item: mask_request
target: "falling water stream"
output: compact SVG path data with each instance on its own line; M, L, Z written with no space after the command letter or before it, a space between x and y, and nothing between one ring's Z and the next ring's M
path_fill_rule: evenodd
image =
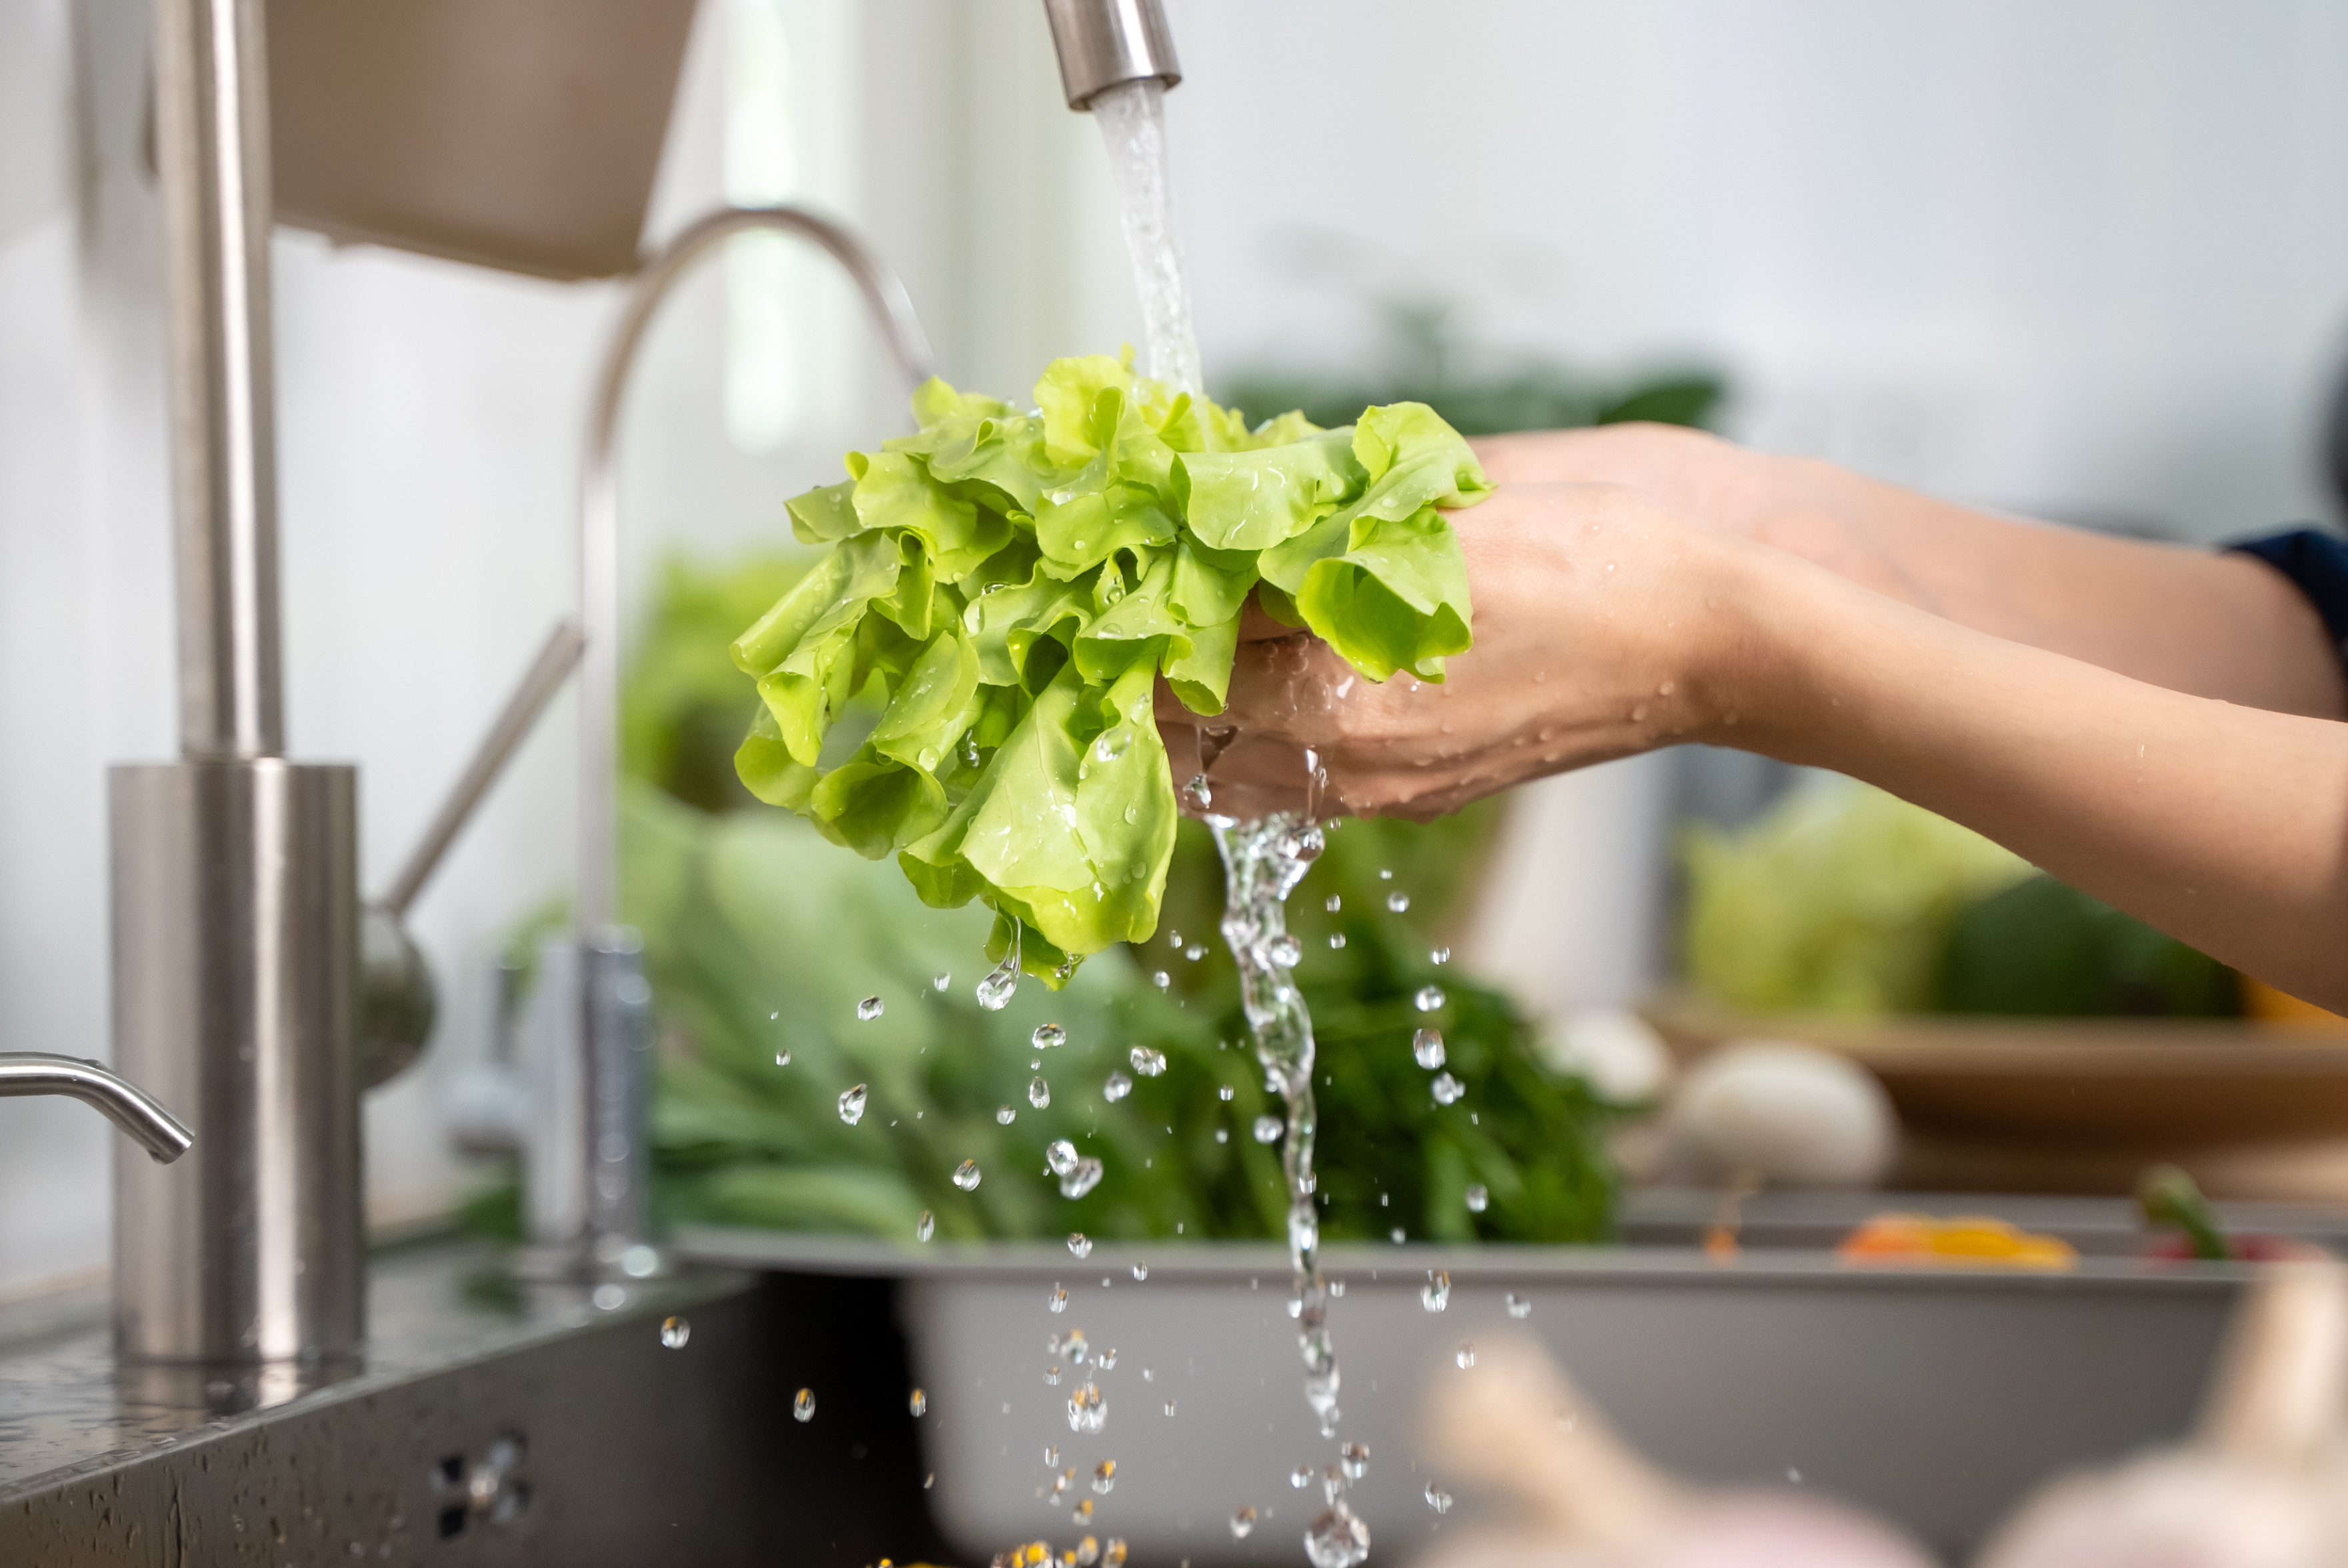
M1319 1268L1313 1153L1317 1120L1312 1083L1315 1050L1311 1015L1292 979L1300 945L1285 929L1285 901L1324 846L1316 810L1320 769L1308 753L1307 809L1245 820L1213 814L1210 788L1202 774L1184 786L1185 806L1206 817L1227 874L1222 931L1239 969L1244 1010L1259 1061L1288 1108L1282 1161L1289 1195L1287 1231L1306 1399L1326 1440L1337 1436L1340 1375L1326 1317L1328 1293ZM1149 375L1196 395L1204 390L1173 204L1164 127L1162 85L1152 79L1112 87L1091 102L1108 154L1145 323ZM1323 1474L1327 1508L1312 1522L1303 1541L1314 1568L1354 1568L1370 1551L1370 1531L1345 1501L1344 1491L1366 1467L1367 1450L1349 1443Z

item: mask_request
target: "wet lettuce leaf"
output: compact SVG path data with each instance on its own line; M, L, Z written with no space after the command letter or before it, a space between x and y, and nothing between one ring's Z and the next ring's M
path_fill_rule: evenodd
M1464 560L1447 513L1481 499L1490 489L1464 439L1423 404L1367 408L1354 425L1326 431L1292 413L1251 427L1241 414L1134 374L1130 352L1054 361L1035 387L1030 411L932 380L912 399L919 432L847 456L848 479L788 503L795 537L827 549L816 568L731 645L736 665L756 680L763 708L735 759L744 785L869 858L894 855L918 896L935 908L979 901L996 914L995 956L1017 943L1023 969L1058 987L1085 957L1155 933L1178 820L1173 782L1151 712L1159 679L1193 712L1217 714L1226 700L1241 613L1251 594L1282 622L1311 630L1374 682L1402 671L1439 682L1446 658L1470 646L1471 617ZM876 728L844 757L834 732L851 702L875 693L885 706Z

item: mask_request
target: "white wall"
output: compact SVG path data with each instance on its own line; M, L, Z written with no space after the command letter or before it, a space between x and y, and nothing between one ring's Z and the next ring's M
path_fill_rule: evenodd
M1189 78L1168 102L1210 377L1252 360L1358 358L1365 322L1344 294L1282 261L1297 231L1339 231L1387 271L1458 292L1487 336L1606 364L1699 359L1736 377L1742 431L1957 494L2026 508L2150 519L2205 536L2318 509L2311 429L2348 301L2348 12L2317 0L2224 8L2179 1L1622 0L1169 0ZM0 0L0 1047L106 1054L103 765L174 745L152 196L132 157L144 53L143 6ZM572 602L571 481L587 370L615 302L609 288L553 286L286 235L276 247L289 716L298 753L362 763L366 865L386 876L548 622ZM847 37L806 85L835 153L814 196L869 228L905 274L951 379L1015 395L1047 357L1138 337L1093 127L1062 109L1040 10L1031 0L788 0L809 36ZM810 425L777 454L733 452L719 411L724 304L716 272L678 299L655 334L630 413L626 466L632 559L674 542L713 552L778 536L780 498L834 472L839 447L891 417L887 378L847 365ZM463 1176L438 1133L434 1078L479 1042L487 948L510 920L570 876L569 714L557 711L417 913L448 992L448 1024L424 1069L370 1105L370 1186L385 1212L441 1203ZM1550 786L1524 834L1510 949L1580 999L1625 994L1653 971L1659 771L1651 764ZM107 1248L106 1127L79 1106L0 1101L0 1286L98 1264ZM717 191L722 31L705 15L654 224L664 232ZM848 297L818 282L804 306L837 317Z

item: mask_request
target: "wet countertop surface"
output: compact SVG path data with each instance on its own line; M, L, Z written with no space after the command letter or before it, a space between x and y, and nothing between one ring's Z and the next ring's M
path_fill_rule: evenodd
M501 1247L450 1243L377 1256L370 1265L367 1348L362 1360L343 1366L231 1370L119 1367L113 1357L107 1300L101 1289L73 1292L0 1307L0 1504L82 1472L229 1433L302 1406L346 1399L624 1318L662 1314L747 1289L749 1276L731 1269L697 1267L673 1277L599 1287L517 1281Z

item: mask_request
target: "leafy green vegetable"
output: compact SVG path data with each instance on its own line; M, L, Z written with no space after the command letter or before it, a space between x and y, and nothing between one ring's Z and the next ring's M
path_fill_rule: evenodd
M1975 833L1880 791L1841 777L1821 777L1799 786L1759 820L1735 835L1700 825L1687 830L1681 844L1688 884L1682 952L1688 978L1702 991L1727 1005L1760 1011L1801 1010L1864 1017L1928 1009L1942 949L1960 909L2030 875L2028 864Z
M2063 882L2042 874L1998 892L1961 913L1953 923L1941 964L1933 999L1935 1010L1952 1013L2055 1017L2111 1016L2230 1017L2240 1012L2236 972L2190 947Z
M752 794L805 815L828 837L873 859L892 853L922 901L937 908L980 901L997 914L989 955L1017 946L1023 968L1057 987L1084 957L1154 933L1177 822L1172 780L1151 712L1158 677L1194 712L1220 712L1247 597L1321 637L1375 681L1401 670L1440 682L1446 657L1468 647L1470 614L1464 564L1444 510L1475 503L1488 488L1463 439L1425 406L1368 408L1354 426L1324 432L1292 414L1250 429L1241 415L1133 375L1128 354L1055 361L1036 385L1032 413L932 381L914 398L921 432L849 456L850 480L798 497L788 508L800 541L830 548L732 647L735 663L757 679L762 707L735 762ZM828 760L826 742L850 702L872 688L886 704L878 724L849 757Z

